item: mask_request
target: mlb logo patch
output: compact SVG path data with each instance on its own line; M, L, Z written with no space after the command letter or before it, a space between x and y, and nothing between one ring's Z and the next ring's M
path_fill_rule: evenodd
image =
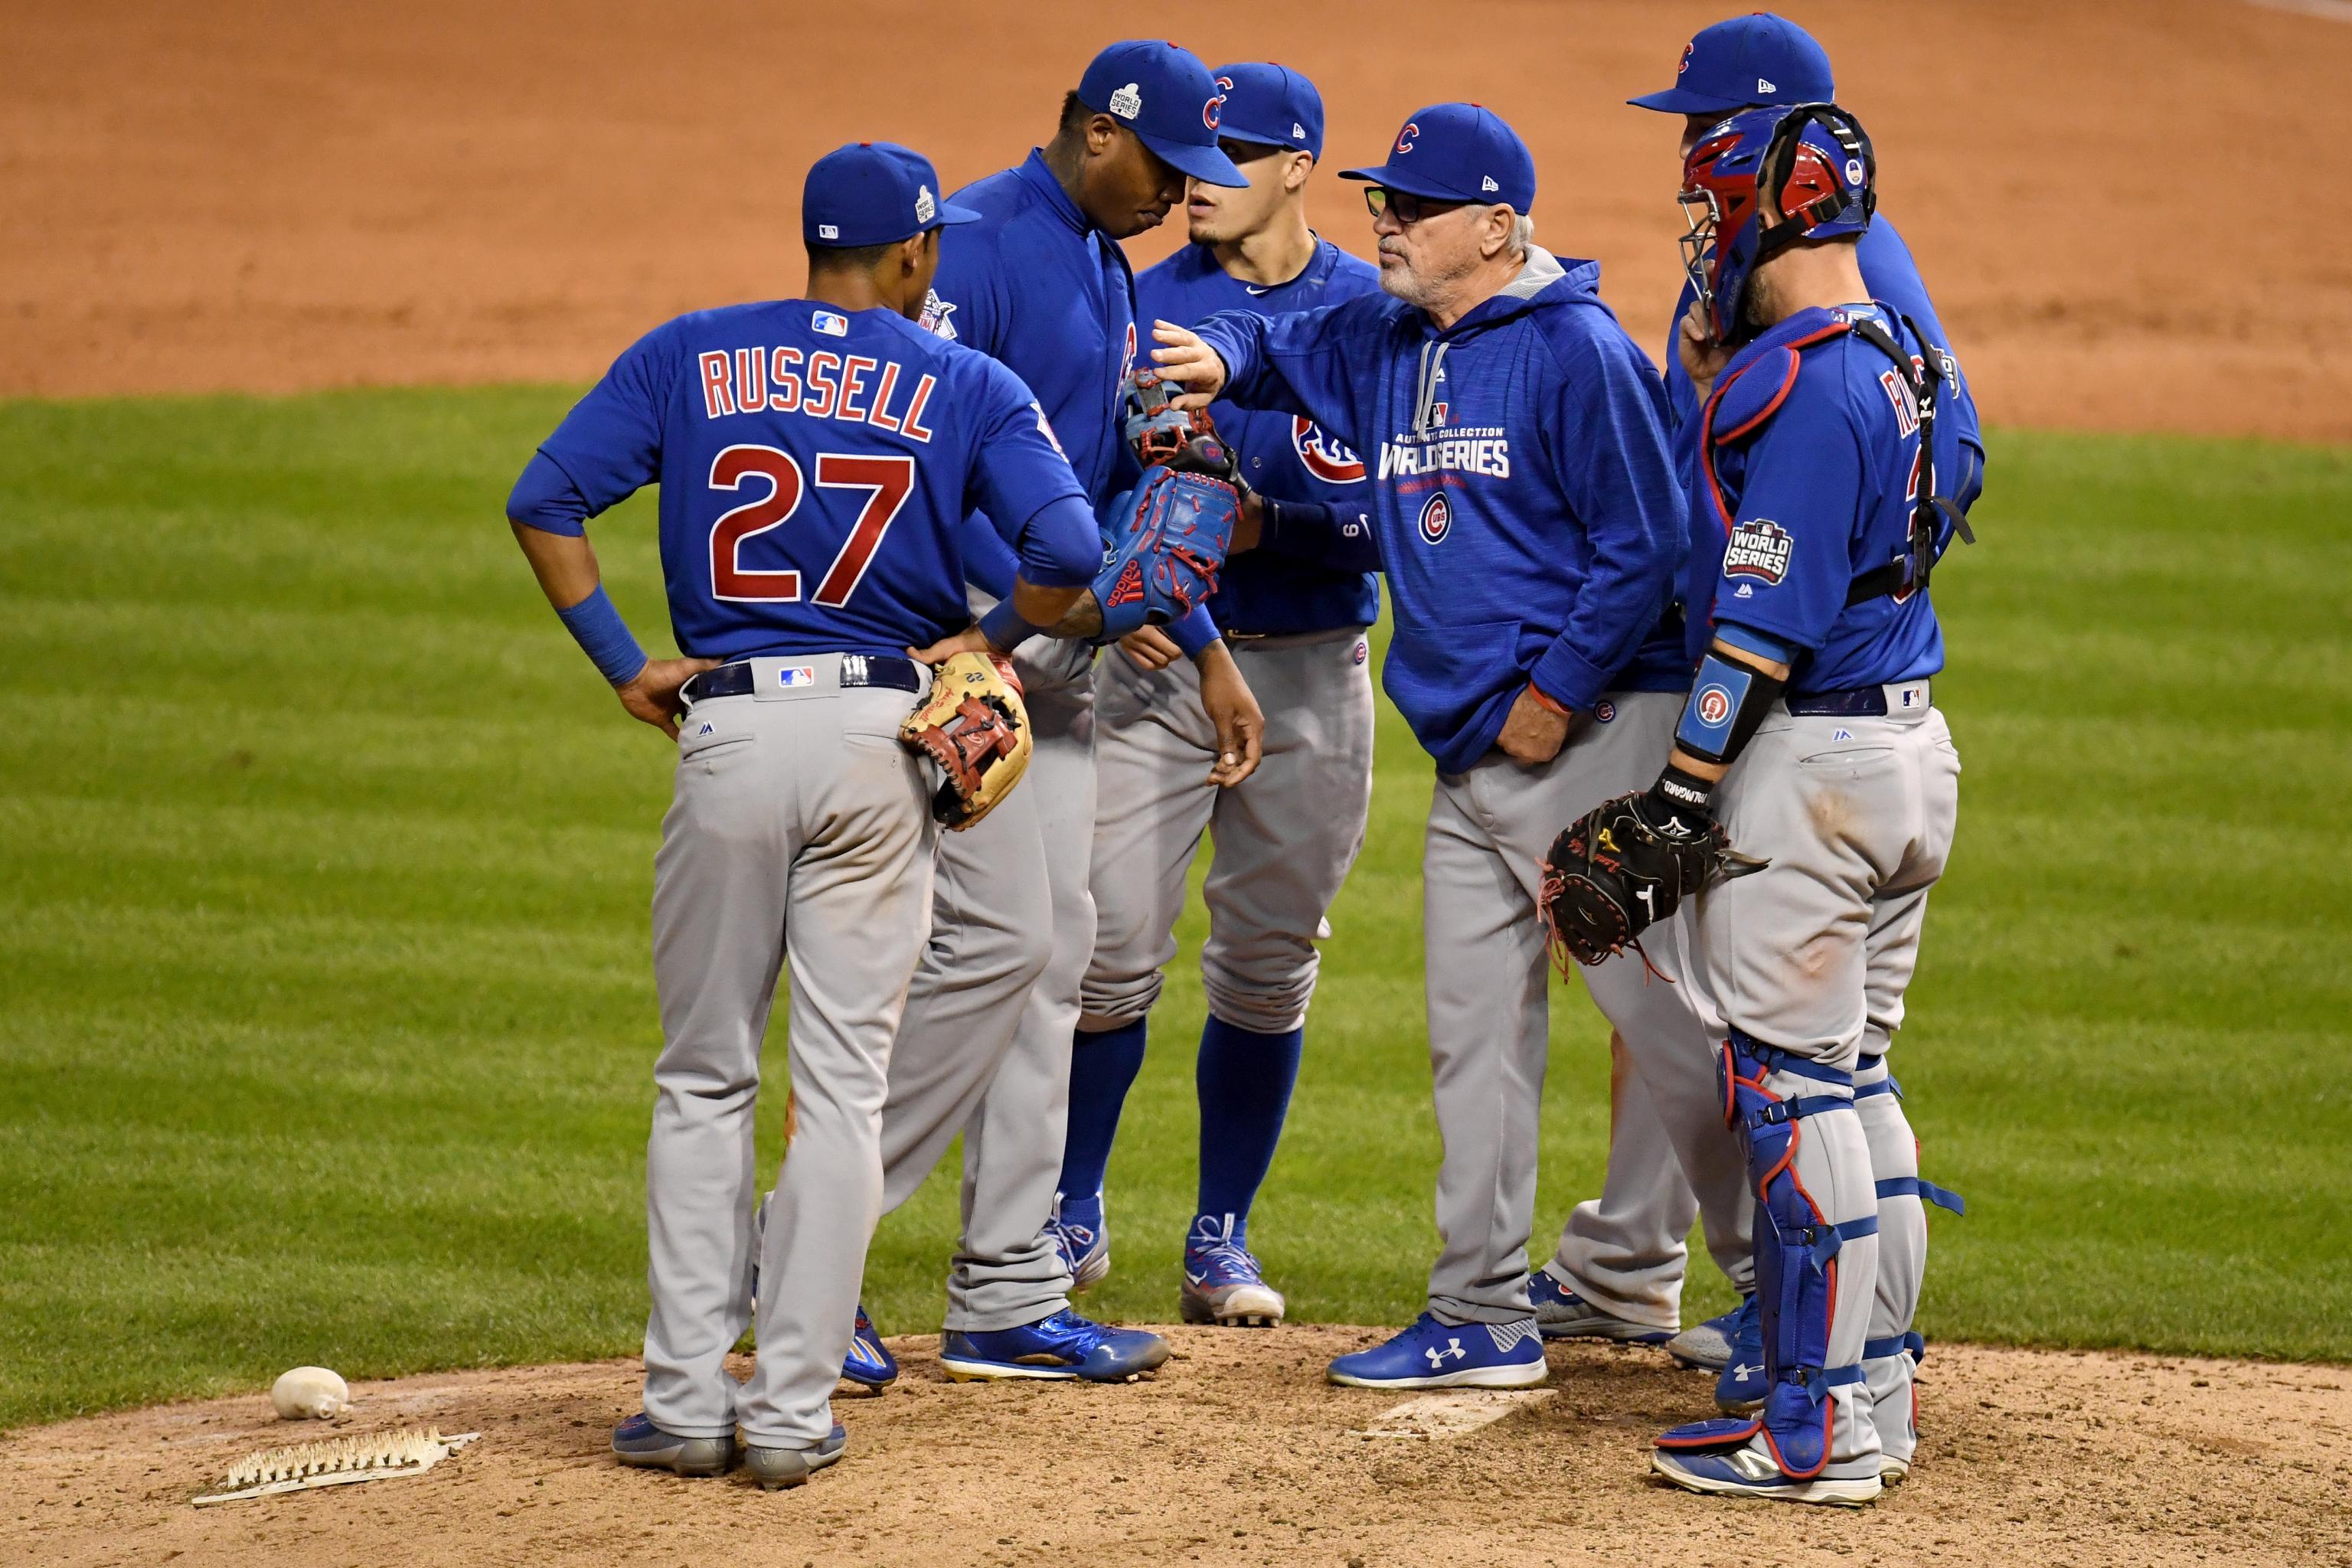
M839 236L838 226L830 224L819 224L817 231L820 238L829 240L837 239Z
M1741 521L1732 531L1724 558L1723 574L1727 578L1749 577L1776 586L1786 579L1794 543L1790 535L1771 520Z
M846 318L835 312L820 310L812 313L812 329L818 333L845 338L847 330Z
M817 682L817 673L814 666L787 666L778 670L778 682L781 689L788 689L813 687Z

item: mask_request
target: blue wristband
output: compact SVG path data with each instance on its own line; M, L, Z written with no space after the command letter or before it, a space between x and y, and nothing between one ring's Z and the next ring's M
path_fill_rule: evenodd
M1006 595L979 619L979 627L992 647L1001 652L1009 654L1031 637L1045 632L1048 629L1029 622L1015 610L1012 596Z
M617 687L634 679L650 662L600 584L586 599L557 612L562 621L608 682Z

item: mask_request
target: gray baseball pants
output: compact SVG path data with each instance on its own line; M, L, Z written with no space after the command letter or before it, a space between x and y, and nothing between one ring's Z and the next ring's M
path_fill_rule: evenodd
M1314 987L1326 915L1362 846L1370 795L1374 705L1361 627L1290 637L1232 639L1230 648L1266 717L1261 766L1244 784L1225 790L1207 781L1218 752L1216 731L1200 702L1198 673L1189 660L1148 672L1117 651L1103 658L1097 679L1098 795L1091 886L1098 921L1093 955L1084 978L1082 1027L1105 1030L1141 1019L1158 1001L1186 894L1187 873L1204 830L1213 829L1213 858L1202 889L1211 924L1201 963L1208 1011L1226 1023L1260 1034L1281 1034L1302 1026Z
M898 1207L919 1186L960 1132L964 1136L961 1240L950 1268L944 1327L950 1331L994 1331L1036 1321L1067 1306L1071 1279L1045 1230L1057 1184L1066 1131L1070 1058L1083 973L1094 942L1095 913L1087 881L1095 806L1092 648L1082 643L1035 638L1015 658L1033 728L1033 755L1024 779L997 809L971 829L940 834L931 921L888 1062L888 1096L882 1109L883 1213Z
M757 692L697 703L681 726L674 802L664 820L652 905L653 955L664 1035L647 1157L650 1313L645 1344L645 1409L661 1429L689 1437L743 1435L760 1446L809 1447L831 1432L830 1397L849 1344L865 1256L883 1202L882 1108L892 1041L929 923L933 837L926 771L896 736L917 697L898 689L839 688L839 656L754 660ZM790 963L789 1071L799 1126L755 1242L754 1110L762 1043L781 965ZM722 1362L751 1322L755 1245L760 1274L756 1368L740 1389ZM814 671L808 683L782 688L776 672L790 665Z
M1428 1026L1437 1119L1444 1148L1435 1201L1443 1249L1430 1278L1430 1310L1446 1322L1511 1322L1529 1317L1527 1245L1533 1225L1541 1092L1549 1054L1549 953L1538 914L1541 861L1559 831L1611 796L1649 786L1665 759L1683 699L1671 693L1612 693L1608 722L1580 716L1568 743L1551 762L1530 769L1495 751L1463 774L1438 774L1426 832L1423 872ZM1686 922L1678 919L1646 933L1643 946L1664 978L1652 976L1631 951L1580 973L1597 1005L1625 1039L1637 1065L1651 1055L1698 1057L1709 1049L1717 1026L1692 985L1685 984Z
M1602 1193L1576 1205L1562 1230L1551 1269L1583 1299L1618 1317L1667 1331L1678 1329L1689 1232L1695 1219L1704 1220L1706 1245L1716 1264L1743 1294L1753 1289L1752 1226L1755 1209L1739 1149L1725 1127L1713 1040L1703 1052L1680 1048L1679 1037L1654 1037L1640 1052L1612 1037L1610 1137Z
M1957 822L1958 757L1943 716L1930 707L1925 680L1889 687L1885 717L1770 716L1717 788L1716 808L1735 848L1770 859L1766 870L1718 884L1699 898L1695 926L1696 954L1707 991L1729 1026L1769 1046L1850 1072L1865 1051L1880 1055L1903 1019L1903 995L1915 969L1927 896L1948 861ZM1924 1215L1917 1196L1878 1197L1877 1180L1918 1173L1900 1102L1890 1093L1802 1120L1796 1143L1796 1176L1829 1224L1878 1215L1880 1234L1850 1241L1837 1256L1828 1366L1864 1365L1867 1382L1832 1389L1832 1463L1859 1461L1882 1452L1909 1459L1912 1359L1906 1352L1865 1359L1865 1344L1908 1331L1927 1254ZM1843 1098L1848 1091L1783 1071L1766 1077L1774 1093Z

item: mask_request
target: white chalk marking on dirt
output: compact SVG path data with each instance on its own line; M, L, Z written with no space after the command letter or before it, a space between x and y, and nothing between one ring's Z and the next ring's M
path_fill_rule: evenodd
M2352 23L2352 0L2245 0L2249 4L2263 8L2339 22Z
M1530 1403L1551 1396L1551 1391L1509 1391L1471 1390L1434 1393L1416 1397L1379 1415L1369 1426L1350 1433L1363 1437L1443 1440L1460 1436L1495 1422Z

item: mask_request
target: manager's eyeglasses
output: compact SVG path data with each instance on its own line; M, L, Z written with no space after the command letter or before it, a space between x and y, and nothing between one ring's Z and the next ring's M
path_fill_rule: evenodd
M1376 221L1385 214L1392 215L1400 225L1410 226L1427 217L1455 210L1471 204L1463 200L1444 201L1429 200L1377 184L1367 184L1364 193L1368 209Z

